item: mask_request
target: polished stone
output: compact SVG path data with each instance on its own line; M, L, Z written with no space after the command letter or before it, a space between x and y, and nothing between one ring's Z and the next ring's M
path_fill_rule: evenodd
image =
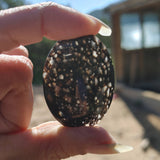
M45 65L43 71L43 79L44 93L47 104L54 117L64 125L73 127L87 125L93 125L103 118L104 115L107 111L110 106L112 100L114 89L114 69L112 63L111 57L107 50L106 46L95 36L92 35L88 36L82 37L75 39L59 41L54 45L49 54L46 60Z

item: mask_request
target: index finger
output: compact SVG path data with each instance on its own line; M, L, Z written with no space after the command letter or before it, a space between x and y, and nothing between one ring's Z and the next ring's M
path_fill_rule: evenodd
M91 34L97 34L102 24L97 20L86 15L78 12L70 8L66 7L50 2L49 2L39 4L23 6L6 10L0 11L0 52L16 47L20 45L26 45L37 42L41 41L42 37L44 36L50 39L56 40L69 39Z

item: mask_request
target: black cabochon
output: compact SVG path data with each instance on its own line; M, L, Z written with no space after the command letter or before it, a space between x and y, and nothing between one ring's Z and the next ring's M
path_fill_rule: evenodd
M44 93L47 104L54 117L64 125L74 127L86 125L86 124L93 125L103 118L104 115L107 111L110 106L112 100L114 89L114 69L112 63L111 57L108 52L106 48L102 43L96 36L90 35L91 36L86 36L75 39L59 41L54 45L49 54L46 60L45 65L43 71L43 79Z

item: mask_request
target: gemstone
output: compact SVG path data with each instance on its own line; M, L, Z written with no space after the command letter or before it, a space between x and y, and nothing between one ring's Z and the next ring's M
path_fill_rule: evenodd
M111 57L103 43L96 36L90 35L74 39L58 41L54 45L46 59L43 71L43 81L44 95L48 106L51 112L55 118L65 126L75 127L87 125L95 125L98 121L102 119L104 115L107 111L111 103L114 91L114 70Z

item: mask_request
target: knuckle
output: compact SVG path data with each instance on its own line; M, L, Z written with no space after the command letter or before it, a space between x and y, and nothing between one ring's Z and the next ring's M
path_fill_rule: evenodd
M33 74L33 66L31 61L27 57L23 56L16 56L2 55L1 53L0 58L0 74L2 78L2 81L8 84L8 83L13 85L14 84L30 83L32 82Z
M58 142L54 143L56 145L53 145L53 143L49 143L49 142L45 144L43 142L43 146L41 147L43 150L41 153L41 158L44 160L54 160L52 159L57 160L61 160L61 159L70 157L70 155L66 152L65 151L63 148ZM45 151L44 149L45 147Z
M40 156L42 160L52 160L52 159L56 160L60 160L62 158L60 158L58 153L56 147L53 147L53 144L47 143L49 144L46 144L42 143L43 146L39 145L41 146L41 155Z
M24 83L24 84L26 83L30 83L32 82L33 74L33 66L31 62L28 58L23 56L19 56L17 60L15 61L14 62L11 66L12 68L11 70L14 75L13 76L17 82L21 84Z
M33 67L32 63L27 57L21 56L19 60L19 64L17 64L16 68L15 68L17 72L21 73L22 78L26 79L27 80L31 80L33 75L32 74Z
M15 48L10 51L12 53L10 54L17 55L21 55L26 57L30 56L29 55L27 48L21 45L19 47Z

